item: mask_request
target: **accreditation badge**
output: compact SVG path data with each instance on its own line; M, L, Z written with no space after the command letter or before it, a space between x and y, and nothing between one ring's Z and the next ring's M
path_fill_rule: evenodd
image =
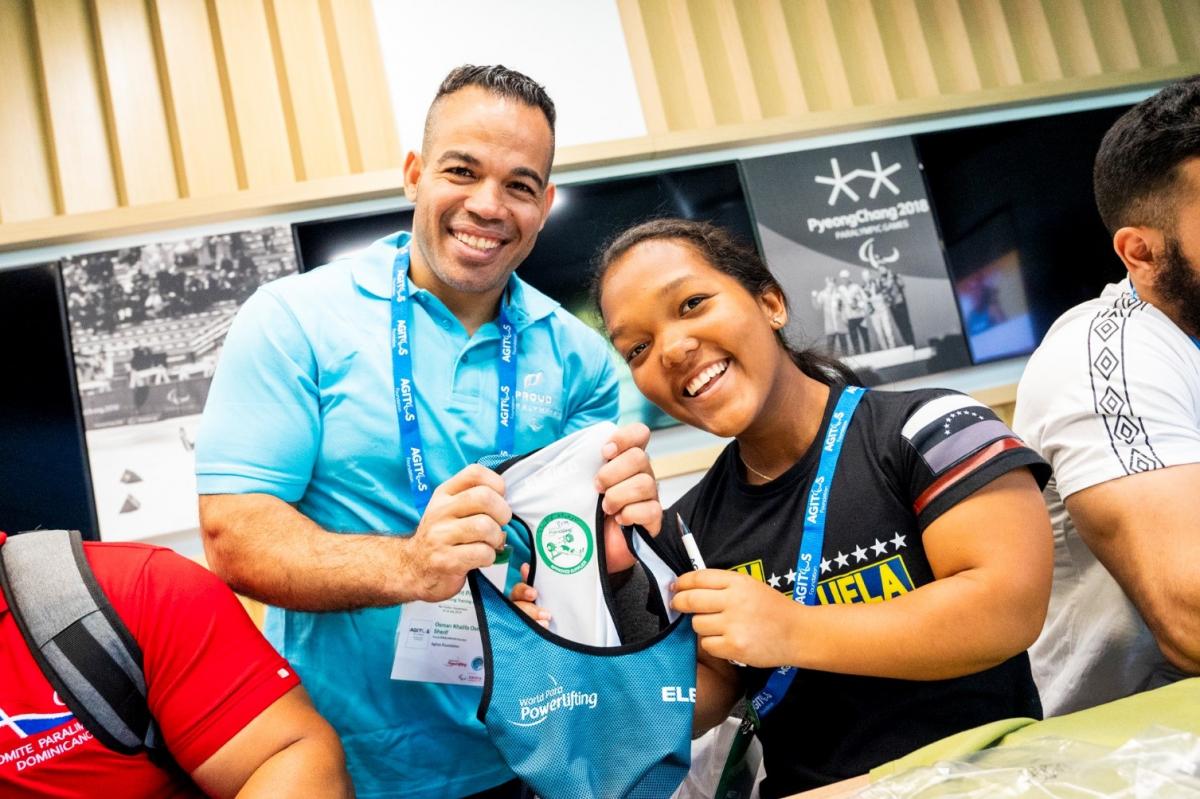
M402 605L395 641L395 650L391 678L396 680L482 686L485 672L482 641L469 585L464 582L464 587L454 596L440 603L412 602ZM505 589L511 549L507 548L498 555L495 563L480 572L503 593Z

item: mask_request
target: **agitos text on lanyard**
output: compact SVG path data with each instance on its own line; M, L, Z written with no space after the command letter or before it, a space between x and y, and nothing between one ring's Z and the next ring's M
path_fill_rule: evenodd
M817 604L817 587L825 530L829 493L849 424L866 390L856 386L847 386L843 389L821 440L821 453L817 473L812 482L806 504L802 536L795 569L796 575L793 591L793 600L809 606ZM760 720L774 709L786 693L796 675L796 668L784 665L772 672L766 684L751 700L751 707Z
M398 248L393 263L391 315L391 346L393 367L394 397L399 423L401 447L418 514L423 514L430 500L433 490L428 474L426 456L418 421L413 366L412 307L407 274L410 261L410 248L407 242ZM515 445L515 389L517 369L516 329L508 315L502 295L496 324L499 330L498 357L499 394L497 400L497 454L512 455Z
M824 539L829 493L849 424L867 389L847 385L842 390L832 415L820 438L821 450L817 473L809 489L793 587L793 601L810 606L817 603L817 586ZM762 719L775 708L786 694L796 675L796 667L780 666L771 673L765 685L748 703L747 711L731 744L715 796L726 796L736 784L745 785L747 780L753 781L753 774L748 773L745 756Z

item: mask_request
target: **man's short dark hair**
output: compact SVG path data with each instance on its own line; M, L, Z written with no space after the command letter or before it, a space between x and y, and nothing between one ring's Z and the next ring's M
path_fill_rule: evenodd
M556 112L554 104L543 86L524 74L500 65L479 66L467 64L453 69L443 80L427 113L424 131L425 143L429 140L435 108L443 98L468 87L475 86L495 94L541 110L548 123L553 141L556 121Z
M1095 198L1102 219L1111 234L1123 226L1142 225L1166 229L1173 224L1174 199L1182 186L1179 168L1183 162L1200 155L1200 76L1194 76L1169 86L1136 105L1118 119L1103 138L1095 162L1093 177Z

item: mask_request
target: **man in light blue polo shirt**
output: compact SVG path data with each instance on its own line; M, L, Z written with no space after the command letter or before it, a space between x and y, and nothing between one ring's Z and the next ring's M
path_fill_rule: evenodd
M204 542L211 567L237 590L271 604L266 633L299 672L318 708L341 734L359 797L515 797L520 790L476 719L483 667L464 575L474 567L511 586L524 551L497 562L510 516L500 475L472 463L484 455L533 451L588 424L617 417L617 380L601 337L512 273L531 249L552 204L553 105L537 83L504 67L461 67L447 77L429 111L422 151L406 156L405 192L415 205L414 232L385 237L358 255L265 286L246 303L232 327L209 396L196 451ZM620 429L602 453L609 461L596 478L610 516L602 534L615 535L617 524L642 523L657 531L658 501L645 451L648 431L641 425Z

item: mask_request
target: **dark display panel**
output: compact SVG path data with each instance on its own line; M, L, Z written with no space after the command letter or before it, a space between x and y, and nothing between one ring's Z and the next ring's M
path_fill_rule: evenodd
M85 538L96 540L98 529L88 473L84 434L65 315L62 284L57 264L41 265L0 270L0 361L4 366L5 379L0 395L0 529L10 532L38 528L80 529Z
M1055 319L1072 306L1098 295L1104 286L1126 275L1095 207L1092 185L1092 166L1103 135L1128 105L919 135L915 137L974 363L1031 353Z
M593 259L605 242L621 230L652 217L673 216L707 220L728 227L752 242L756 242L736 163L728 163L656 174L557 186L557 200L533 250L520 269L520 277L566 305L586 286ZM296 249L301 271L307 271L398 230L411 230L413 213L412 208L298 223L293 226Z
M679 217L712 222L731 230L751 244L756 246L756 238L736 163L732 162L648 175L561 186L556 205L531 254L518 272L523 278L577 314L587 309L587 288L595 257L607 242L618 233L633 225L654 217Z
M299 271L305 272L369 245L374 241L398 230L412 231L413 209L407 209L325 219L296 223L292 226L295 250Z

